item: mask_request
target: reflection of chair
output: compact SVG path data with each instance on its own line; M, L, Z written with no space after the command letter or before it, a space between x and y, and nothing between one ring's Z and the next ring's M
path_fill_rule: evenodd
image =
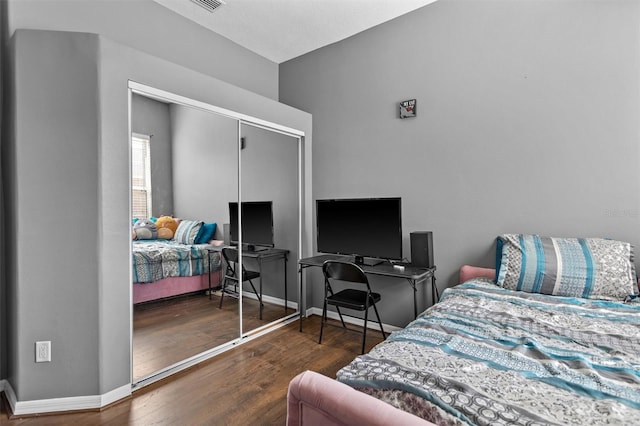
M222 286L221 299L220 298L219 308L222 308L223 299L225 293L236 296L238 295L238 291L237 286L241 284L238 279L238 253L237 249L225 247L222 252L226 265ZM260 277L260 273L255 271L247 270L243 263L242 268L242 282L249 282L260 304L260 319L262 319L262 312L263 306L261 293L257 292L252 280ZM227 289L228 281L234 282L233 283L235 290Z
M323 329L327 318L327 305L331 305L335 306L341 321L344 328L347 328L339 308L341 307L365 312L364 317L363 339L362 344L362 354L365 350L365 346L368 316L369 307L373 306L383 338L383 340L386 336L375 304L381 300L380 294L372 292L366 275L360 267L353 263L334 261L326 261L323 265L323 271L325 279L325 291L319 343L322 342ZM329 280L349 282L356 284L362 287L366 287L366 290L347 288L335 293L333 291Z

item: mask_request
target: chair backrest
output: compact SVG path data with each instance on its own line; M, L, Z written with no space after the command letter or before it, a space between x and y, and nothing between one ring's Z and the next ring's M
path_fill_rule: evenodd
M238 251L233 248L226 247L222 249L222 255L224 259L226 264L225 273L225 277L234 279L237 277L236 270L236 266L238 262Z
M227 264L231 263L237 263L238 261L238 252L237 250L233 248L226 247L222 249L222 254Z
M328 260L323 263L323 271L325 278L341 281L345 281L366 284L367 288L369 285L368 278L362 269L357 265L351 262L347 262Z

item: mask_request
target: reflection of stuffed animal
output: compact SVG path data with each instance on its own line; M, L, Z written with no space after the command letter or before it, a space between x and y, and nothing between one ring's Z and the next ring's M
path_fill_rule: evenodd
M162 216L157 219L156 224L157 228L167 228L171 229L171 231L175 233L176 229L177 229L178 225L177 221L172 217L170 216Z
M177 221L173 217L169 216L162 216L157 219L156 223L158 234L158 238L165 239L172 239L178 226Z
M170 228L158 228L157 233L158 240L159 239L172 239L174 234L171 230Z
M153 239L157 238L157 226L150 220L146 219L142 219L135 222L133 227L133 231L134 231L136 235L138 240Z

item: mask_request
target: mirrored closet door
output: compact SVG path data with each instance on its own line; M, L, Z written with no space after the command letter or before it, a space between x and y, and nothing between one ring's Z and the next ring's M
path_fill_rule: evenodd
M246 333L257 330L283 317L297 312L298 291L297 280L297 262L299 250L299 233L300 201L298 196L300 188L298 159L300 139L258 126L242 123L240 130L241 140L241 185L243 233L242 238L243 259L246 270L259 276L244 284L242 312L242 330Z
M131 100L130 104L132 196L132 384L147 384L212 356L228 347L296 316L299 299L296 270L301 244L301 136L275 124L266 122L146 86L130 83Z

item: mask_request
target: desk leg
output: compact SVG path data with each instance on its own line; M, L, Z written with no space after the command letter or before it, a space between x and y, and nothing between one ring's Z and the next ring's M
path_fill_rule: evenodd
M414 315L414 319L417 318L417 289L416 280L414 279L406 278L413 290L413 301Z
M211 294L212 292L211 281L211 255L209 251L208 254L208 265L209 263L208 272L208 278L209 296L209 300L213 299Z
M412 287L413 291L414 316L414 320L418 316L417 301L417 285L416 280L412 279L407 279ZM432 303L432 307L439 299L439 295L435 280L435 273L431 277L431 281Z
M288 295L287 274L287 255L285 252L284 257L284 292L285 298L284 302L285 316L287 312L288 299Z
M416 282L413 278L410 282L413 289L413 301L414 315L414 319L417 318L418 313L417 304L417 289Z
M260 276L259 277L259 294L260 292L259 301L259 319L262 320L263 314L262 293L263 293L262 278L263 273L262 266L262 260L259 256L258 259L258 263Z
M303 268L301 265L299 268L299 295L298 300L299 322L299 332L302 332L302 321L303 315L302 304L303 306L302 299L302 286L303 272Z
M431 276L432 292L432 306L436 304L438 302L439 298L439 293L437 288L435 274Z

